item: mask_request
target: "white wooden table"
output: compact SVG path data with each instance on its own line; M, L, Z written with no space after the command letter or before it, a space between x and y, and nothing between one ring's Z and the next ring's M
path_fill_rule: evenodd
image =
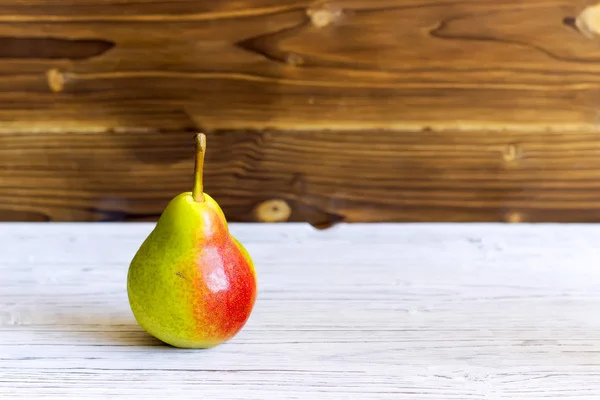
M231 225L232 232L245 244L255 259L260 288L255 310L246 327L232 341L211 350L181 350L162 345L137 326L128 306L125 286L128 262L153 225L145 224L0 224L0 398L73 399L109 398L286 399L468 399L600 399L600 225L343 225L321 232L304 225Z

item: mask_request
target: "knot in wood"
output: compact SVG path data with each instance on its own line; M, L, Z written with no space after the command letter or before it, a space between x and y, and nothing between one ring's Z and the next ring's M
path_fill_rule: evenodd
M318 28L322 28L327 26L334 22L342 16L342 10L338 8L332 8L328 6L322 6L314 9L308 9L307 12L308 17L310 18L313 25Z
M256 207L254 213L257 220L261 222L284 222L288 220L291 215L291 208L285 200L279 199L271 199L273 200L268 200L261 203Z
M524 218L522 214L518 212L512 211L507 213L505 217L505 221L508 223L519 223L523 222Z
M50 89L54 92L60 92L64 89L65 79L64 74L57 69L50 69L47 73L47 82Z
M519 148L514 144L509 144L505 149L503 153L503 158L505 162L512 162L516 161L519 157Z
M600 36L600 3L595 5L589 6L584 9L575 20L575 24L578 30L585 36L589 38L594 38Z
M295 66L302 65L304 61L302 57L299 55L295 53L289 53L286 58L286 62L288 65Z

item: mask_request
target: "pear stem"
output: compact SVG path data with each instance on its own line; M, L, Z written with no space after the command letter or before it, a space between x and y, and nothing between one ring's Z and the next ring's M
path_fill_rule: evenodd
M198 133L195 138L196 146L195 170L194 175L194 185L193 189L192 196L195 201L200 203L204 202L203 189L203 174L204 158L206 150L206 136L202 133Z

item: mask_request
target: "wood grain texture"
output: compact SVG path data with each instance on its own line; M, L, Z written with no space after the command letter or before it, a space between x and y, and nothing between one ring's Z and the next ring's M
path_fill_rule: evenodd
M581 33L572 22L591 1L585 0L478 1L348 0L317 2L299 0L193 1L81 1L74 5L45 0L1 1L0 9L0 60L0 129L7 131L106 131L124 129L330 129L402 129L427 126L450 127L516 127L532 129L596 129L598 120L600 42ZM27 49L26 55L13 49Z
M0 1L0 220L68 221L155 220L172 195L191 188L189 134L201 130L211 134L206 187L219 200L231 221L308 221L318 227L341 221L600 221L598 182L600 40L591 23L583 31L577 17L593 2L586 0L507 0L497 1L337 0L317 2L303 0L179 1L82 0L68 3L46 0Z
M402 221L506 221L510 222L545 221L600 221L600 133L560 133L450 131L444 132L333 131L313 132L283 131L219 131L209 133L204 189L220 203L230 221L307 221L316 226L327 226L337 222ZM28 134L0 134L0 219L16 221L127 221L156 220L170 199L180 192L190 191L193 183L193 134L189 132L168 132L156 133L130 132L126 133Z
M100 399L115 397L150 399L179 395L215 399L323 399L466 400L508 399L521 400L596 400L600 389L600 346L597 339L600 326L600 272L598 268L600 232L599 226L467 225L341 225L322 232L303 225L232 224L232 232L246 245L256 261L260 289L256 307L246 327L230 342L209 351L178 350L159 344L138 327L129 309L124 284L130 259L153 225L143 224L1 224L0 233L0 395L3 399L30 398L59 399L71 398Z

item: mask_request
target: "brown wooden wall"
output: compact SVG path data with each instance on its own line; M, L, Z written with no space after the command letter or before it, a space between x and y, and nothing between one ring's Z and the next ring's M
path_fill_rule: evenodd
M209 136L205 190L219 201L231 221L306 221L321 226L340 221L600 221L600 15L591 1L581 0L350 0L328 1L274 0L144 0L0 1L0 220L74 221L155 220L171 197L192 187L193 133L202 130Z

